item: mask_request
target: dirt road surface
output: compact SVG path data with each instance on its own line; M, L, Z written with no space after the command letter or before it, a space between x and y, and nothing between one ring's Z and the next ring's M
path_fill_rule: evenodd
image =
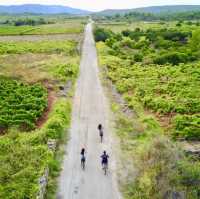
M118 191L116 179L116 171L114 154L112 152L112 143L111 134L109 130L109 110L108 103L104 95L102 86L100 82L95 44L92 33L92 26L90 23L86 26L85 33L85 37L83 47L82 57L80 69L80 75L77 83L73 107L72 119L70 133L70 138L67 146L66 147L66 154L64 158L63 167L59 180L59 187L57 195L57 199L120 199L121 197ZM100 162L100 156L105 149L110 155L108 174L105 176L102 170ZM80 151L82 147L86 147L86 168L84 172L80 166ZM100 139L98 134L97 127L98 123L102 123L104 127L105 137L103 143L100 143Z

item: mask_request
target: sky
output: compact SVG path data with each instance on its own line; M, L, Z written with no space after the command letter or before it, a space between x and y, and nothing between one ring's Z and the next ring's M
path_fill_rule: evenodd
M116 9L133 8L149 6L162 5L200 5L200 0L0 0L0 5L5 5L34 4L38 4L59 5L63 5L72 7L77 8L84 9L92 11L97 11L107 9Z

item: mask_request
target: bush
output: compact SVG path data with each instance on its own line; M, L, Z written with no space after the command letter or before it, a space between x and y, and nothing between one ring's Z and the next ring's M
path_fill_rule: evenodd
M103 41L104 42L108 39L112 37L113 33L111 31L103 29L104 28L95 28L94 30L94 34L95 40L96 42Z
M163 55L161 55L155 58L153 61L155 64L163 65L169 63L175 65L179 64L180 63L186 63L189 59L189 58L185 53L173 52L169 52L171 53L167 53Z
M200 140L200 115L198 114L194 114L196 115L177 115L173 120L173 124L175 129L174 134L174 136L179 137L183 137L189 140Z
M135 54L134 57L134 61L138 62L142 62L143 60L143 55L138 53L139 54Z

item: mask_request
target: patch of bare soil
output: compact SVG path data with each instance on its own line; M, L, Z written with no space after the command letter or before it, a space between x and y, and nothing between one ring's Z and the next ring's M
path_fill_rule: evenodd
M39 128L41 128L46 121L47 121L49 113L50 113L53 107L54 101L55 103L56 97L55 92L49 89L48 92L48 105L44 113L38 120L36 123L36 126Z

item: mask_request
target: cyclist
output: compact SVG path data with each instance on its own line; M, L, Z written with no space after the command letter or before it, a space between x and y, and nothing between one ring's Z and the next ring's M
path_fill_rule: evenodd
M82 169L85 169L85 160L86 162L85 153L85 148L82 148L81 151L81 165Z
M102 124L100 124L98 125L99 135L101 139L101 143L103 140L103 129Z
M101 156L101 160L102 158L101 163L104 170L106 176L106 171L108 167L108 160L109 156L107 154L105 150Z

